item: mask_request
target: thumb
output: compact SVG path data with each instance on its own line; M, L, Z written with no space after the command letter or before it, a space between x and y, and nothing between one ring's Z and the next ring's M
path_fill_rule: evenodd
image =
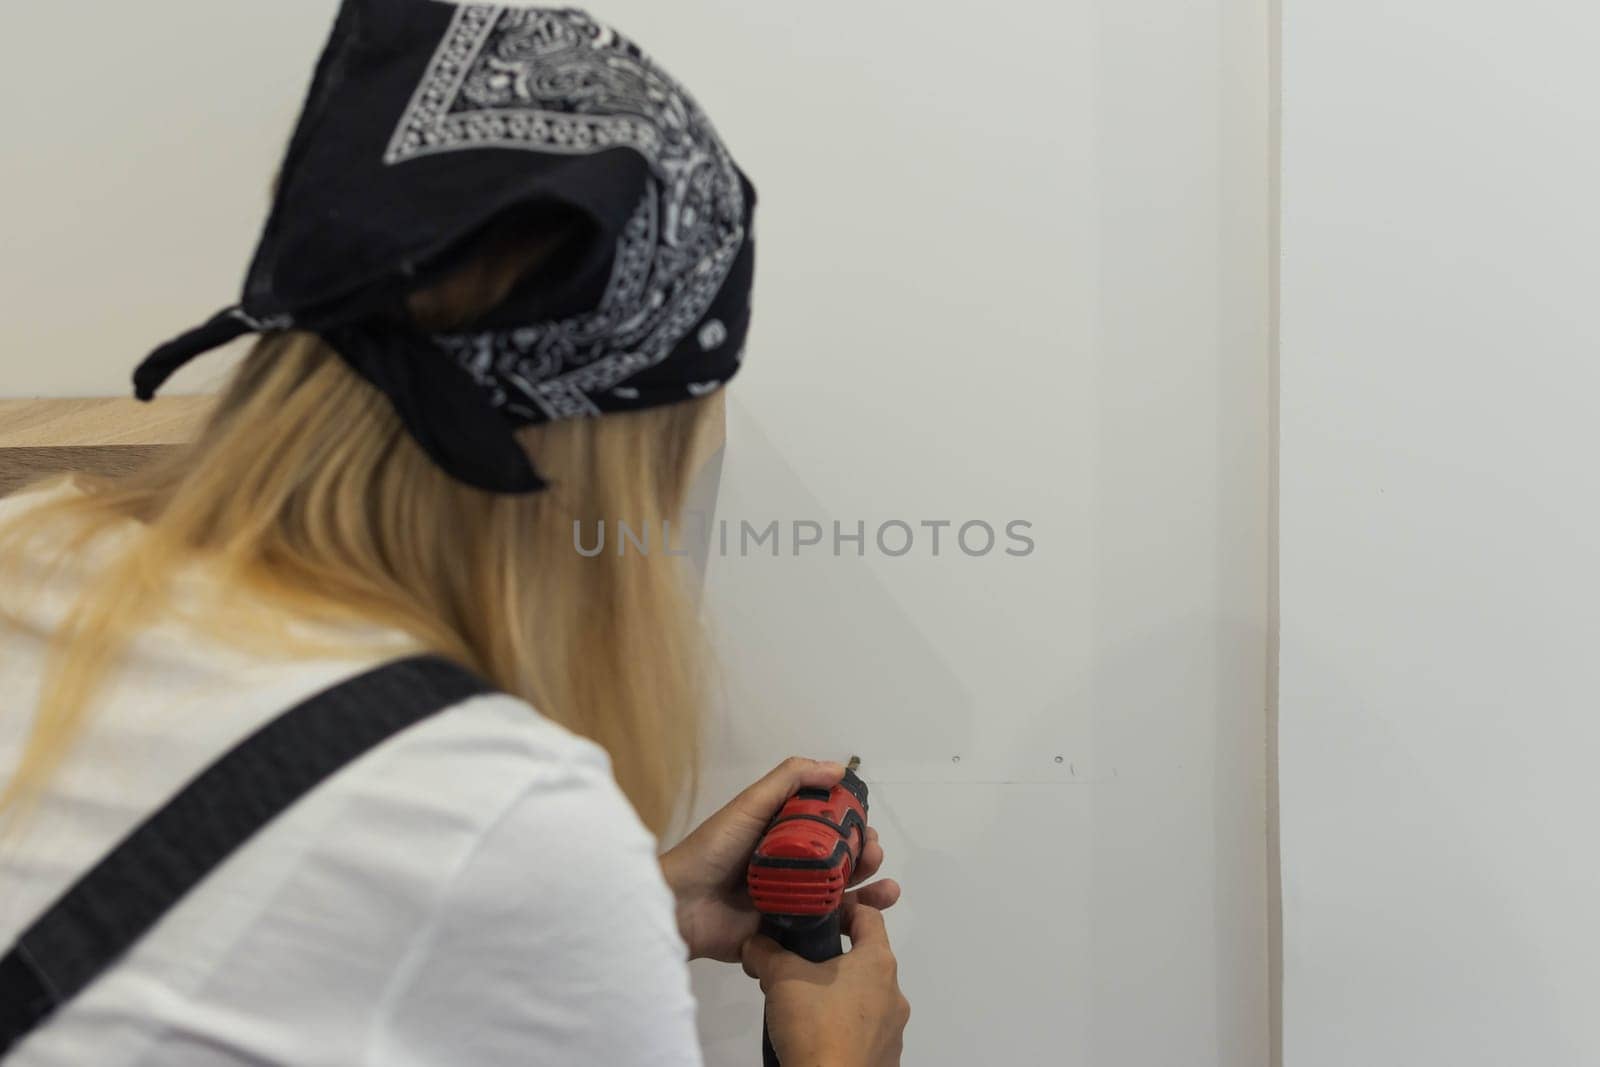
M875 944L887 947L889 942L885 923L881 910L859 901L847 913L848 927L845 932L851 940L852 950L865 946Z
M773 940L763 935L758 935L751 938L744 943L741 954L741 961L744 972L751 978L759 980L763 993L767 992L769 984L778 963L783 957L791 955Z

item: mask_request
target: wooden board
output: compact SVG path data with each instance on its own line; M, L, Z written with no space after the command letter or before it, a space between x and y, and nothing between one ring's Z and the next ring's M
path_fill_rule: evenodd
M0 448L0 497L51 476L69 472L79 472L112 477L127 474L175 446L167 445L125 445L121 446L71 446Z
M191 440L215 400L208 396L161 397L147 404L131 398L86 398L0 399L0 449L27 447L33 448L179 444Z
M67 472L79 472L109 476L125 475L160 454L192 438L213 403L211 396L179 396L143 403L130 398L34 399L0 399L0 497L46 477Z
M50 475L71 471L113 476L127 473L166 449L193 439L215 400L208 396L175 396L144 403L130 398L82 398L0 399L0 496ZM721 393L717 394L716 405L695 448L693 463L698 469L722 447L726 435Z

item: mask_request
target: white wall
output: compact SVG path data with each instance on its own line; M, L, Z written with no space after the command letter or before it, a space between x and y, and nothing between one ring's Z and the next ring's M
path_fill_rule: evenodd
M1172 0L1141 5L1033 0L992 11L839 0L803 5L613 3L606 6L672 66L694 71L697 90L762 187L761 274L750 364L735 390L720 514L731 520L1032 519L1039 550L1027 559L912 556L712 559L708 591L731 679L708 794L742 781L789 752L864 755L878 823L907 896L891 921L914 1010L906 1063L1254 1067L1267 1059L1263 758L1267 515L1267 26L1265 5ZM741 974L701 967L702 1026L713 1064L749 1063L757 1036L758 999Z
M268 189L334 8L333 0L284 0L252 5L186 0L141 5L95 0L89 3L0 4L0 93L9 102L7 147L0 185L6 206L0 257L0 397L128 395L132 368L147 351L237 299L248 258L268 205ZM192 364L172 380L172 393L205 391L220 380L233 359L215 355Z
M1281 750L1286 1060L1288 1067L1535 1064L1552 1067L1600 1063L1600 922L1594 755L1600 748L1600 611L1600 493L1595 249L1600 243L1600 142L1595 137L1600 15L1593 6L1546 0L1510 5L1474 0L1350 0L1338 4L1285 0L1283 33L1282 544Z
M748 367L735 389L719 516L753 521L1030 520L1037 550L1026 558L964 556L946 540L942 555L712 559L707 590L729 677L704 792L708 804L790 752L864 755L877 823L907 896L890 923L915 1009L906 1062L1255 1067L1267 1059L1263 756L1267 510L1267 24L1265 0L1020 0L994 8L836 0L800 5L707 0L612 0L594 5L689 81L761 188L759 302ZM30 148L7 175L9 202L29 204L0 253L2 394L118 393L139 354L232 298L264 204L264 190L333 3L320 0L238 6L186 0L131 12L109 0L93 5L10 5L0 12L0 39L41 41L0 67L0 86L42 103L14 114L11 144ZM760 1002L736 969L696 969L710 1062L746 1064L755 1056ZM221 369L202 361L174 384L200 389ZM70 68L50 42L73 41Z

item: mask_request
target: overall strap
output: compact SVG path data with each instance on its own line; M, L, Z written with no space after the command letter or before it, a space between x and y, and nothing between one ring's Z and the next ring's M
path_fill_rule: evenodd
M391 662L345 681L284 712L215 761L135 829L37 919L0 960L0 1055L11 1047L105 971L193 887L266 824L339 769L403 729L469 697L492 691L492 687L468 670L432 655Z

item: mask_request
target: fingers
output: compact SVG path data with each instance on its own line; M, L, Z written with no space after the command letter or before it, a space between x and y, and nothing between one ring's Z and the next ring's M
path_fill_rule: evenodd
M845 774L845 765L835 761L819 761L796 756L786 759L765 776L761 783L769 783L771 787L782 792L785 798L802 787L822 787L831 788L839 784Z
M859 948L876 945L887 948L889 943L885 922L880 910L863 903L858 900L856 904L844 917L846 924L845 931L851 942L853 951Z
M735 803L744 809L763 818L772 816L801 787L831 788L839 783L846 771L842 763L806 759L801 757L790 757L740 794Z
M875 875L880 868L884 859L884 851L879 843L878 830L869 826L866 831L862 852L853 871L850 884L854 885L865 881Z
M902 893L899 883L892 879L882 879L846 894L845 900L846 922L848 926L848 911L858 905L865 905L880 911L886 910L898 902Z
M744 943L741 954L741 964L746 975L760 981L762 992L766 993L776 960L789 954L770 938L763 935L758 935L749 939Z

